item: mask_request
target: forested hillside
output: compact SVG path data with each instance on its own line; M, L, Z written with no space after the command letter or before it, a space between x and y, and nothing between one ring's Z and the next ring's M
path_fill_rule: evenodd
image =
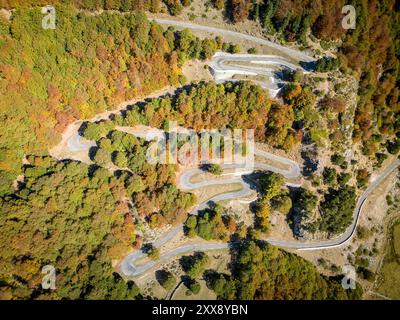
M178 125L198 131L202 129L229 128L233 129L242 128L254 128L256 140L270 143L273 147L279 147L289 150L300 142L302 133L293 129L294 116L293 109L290 105L273 102L268 98L268 93L259 86L246 82L240 81L235 83L229 82L223 84L209 83L202 83L185 88L180 91L175 95L152 99L148 101L134 105L121 115L117 115L110 120L103 121L96 123L88 123L84 131L84 137L90 140L97 140L105 135L117 125L124 126L133 126L141 124L163 129L168 121L177 121Z
M400 134L399 72L400 37L400 8L396 0L354 0L350 1L336 0L329 1L323 0L268 0L263 1L243 0L227 0L225 4L225 11L227 18L236 24L248 19L259 22L268 35L276 35L283 41L293 42L298 41L304 49L311 46L309 39L319 42L323 49L331 49L338 47L337 55L343 71L348 72L352 70L359 81L359 87L358 91L359 99L354 122L354 142L363 142L363 152L370 156L388 141L395 139L394 134L399 138ZM346 30L342 28L341 21L344 16L341 11L343 6L348 4L353 5L356 10L356 28ZM215 7L220 8L225 3L218 0L214 0Z
M116 10L124 12L135 10L145 10L153 13L157 13L163 10L167 10L172 15L178 15L184 7L188 6L191 2L191 0L55 0L50 3L53 5L68 4L82 10ZM50 4L44 0L0 0L1 7L9 9L24 7L39 6L44 6Z
M144 12L179 14L192 0L56 0L52 2L57 11L57 27L53 30L43 30L41 7L46 1L0 0L0 7L13 10L9 18L0 14L0 299L131 299L140 297L139 287L116 274L118 262L129 252L155 239L146 235L145 231L185 222L185 236L225 241L237 240L232 249L231 274L206 274L209 287L222 299L344 299L361 298L360 290L345 291L335 279L321 275L313 265L300 257L254 239L270 229L270 213L286 214L290 226L295 213L310 217L319 209L318 219L297 222L304 230L324 232L330 236L341 233L351 224L358 193L367 186L372 172L366 169L368 161L349 160L337 150L327 150L344 139L336 128L351 127L342 118L354 119L348 112L344 95L328 95L314 88L318 78L300 71L282 75L288 81L278 99L272 100L262 88L247 81L198 83L179 88L175 93L134 104L104 120L84 123L78 132L96 144L89 151L90 165L70 160L57 161L48 155L48 148L58 142L67 125L75 120L89 118L122 102L146 95L166 86L183 86L186 81L180 69L189 59L208 59L216 52L230 47L220 39L200 39L187 30L166 29L148 20ZM303 49L311 49L320 58L316 64L317 76L337 91L338 82L330 81L343 75L359 82L357 106L354 121L353 139L360 144L365 155L374 156L380 166L387 157L386 150L395 156L400 150L400 115L399 92L400 17L394 0L350 0L357 10L356 30L343 30L340 23L344 1L304 0L213 0L208 3L222 10L230 23L239 24L249 18L260 24L266 34L282 42L295 42ZM150 143L123 130L140 124L166 130L169 120L198 132L204 129L255 129L255 139L269 146L295 152L294 158L302 153L296 147L301 144L324 146L331 157L318 177L310 171L310 183L317 193L301 187L295 193L287 188L282 175L268 174L259 178L260 198L255 204L255 218L246 238L246 226L217 206L187 217L197 200L194 194L180 191L176 185L176 175L179 165L151 164L145 158ZM57 272L57 291L45 291L41 287L43 265L53 265ZM199 277L206 265L202 262L199 270L186 271L191 278ZM148 256L156 260L160 256L160 249L155 246ZM209 171L219 175L223 169L215 164ZM13 190L12 185L19 173L18 187Z
M284 104L272 103L267 94L261 87L247 82L242 82L218 84L212 82L193 85L181 90L176 95L151 99L143 103L138 103L119 114L111 116L109 120L84 123L82 127L83 136L87 139L96 141L97 145L91 152L91 158L98 165L107 168L113 165L121 169L125 169L137 176L130 189L136 192L132 199L139 214L149 219L153 227L159 227L169 223L175 223L182 222L186 219L187 209L194 204L193 199L180 193L174 185L175 181L175 167L171 165L150 165L146 160L146 152L149 144L127 133L118 131L118 127L133 127L137 125L145 125L158 128L165 129L169 121L177 121L178 125L196 130L220 128L254 128L256 140L267 142L273 146L289 150L301 141L302 132L293 129L294 116L291 106Z
M292 253L286 252L270 245L252 240L247 240L238 249L232 250L235 257L232 267L232 275L210 273L208 282L219 298L226 299L231 299L250 300L254 299L267 300L314 300L337 299L343 300L350 299L359 299L362 293L361 288L357 286L356 290L345 291L337 280L327 278L326 276L321 275L311 263Z
M97 113L117 106L121 102L146 94L167 85L176 85L183 81L179 66L188 58L206 58L213 54L218 45L214 39L202 41L191 35L190 31L176 32L170 29L164 30L156 24L148 21L144 13L134 12L124 15L105 13L95 16L78 13L72 8L62 6L57 8L57 28L53 30L46 30L41 27L42 14L39 7L15 10L10 21L0 15L0 94L2 98L0 102L0 117L3 129L0 138L1 151L0 160L1 180L0 195L10 191L12 182L20 171L23 154L45 154L50 145L55 144L66 125L74 120L92 116Z
M72 161L55 162L52 158L29 156L30 165L25 167L26 184L19 192L0 200L1 213L0 218L0 299L20 298L51 299L126 299L135 297L140 292L133 283L127 283L118 276L113 274L112 259L120 259L129 251L133 249L135 242L135 232L127 197L130 196L125 176L118 178L113 176L105 169ZM41 270L44 265L53 265L56 269L57 280L56 285L57 290L51 291L41 289L42 274Z

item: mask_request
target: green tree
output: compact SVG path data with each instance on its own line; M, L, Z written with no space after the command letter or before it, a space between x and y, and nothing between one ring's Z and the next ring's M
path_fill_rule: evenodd
M200 277L209 262L209 257L203 252L196 252L191 257L190 255L186 265L184 265L184 269L188 276L192 278L193 279Z
M169 291L169 290L173 289L176 284L176 278L171 272L163 270L161 273L160 278L160 283L163 288Z
M159 249L155 247L151 247L148 251L147 254L150 259L154 261L156 261L160 259L160 251Z
M194 280L189 283L189 289L193 294L197 295L200 291L201 287L200 283L198 283L198 282Z
M223 171L222 167L218 164L217 164L211 163L213 164L209 164L207 168L209 172L215 175L221 175Z
M98 148L94 156L93 160L99 165L104 167L109 165L111 161L111 154L104 150L105 149Z

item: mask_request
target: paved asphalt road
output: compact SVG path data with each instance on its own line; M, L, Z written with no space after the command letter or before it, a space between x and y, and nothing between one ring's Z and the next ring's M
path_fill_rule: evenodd
M221 201L241 198L249 195L251 191L249 184L243 180L243 176L252 172L256 169L267 170L280 173L287 178L296 178L300 176L300 168L298 164L292 160L263 151L256 148L255 153L256 155L282 164L288 168L287 170L262 163L255 163L253 168L249 172L248 168L243 168L243 165L230 164L222 165L223 168L244 170L230 174L233 177L221 180L210 180L194 183L190 181L193 176L205 172L199 169L190 169L186 171L180 176L179 183L179 187L184 190L191 190L214 185L221 185L237 183L242 185L241 190L224 193L214 196L195 207L190 214L196 214L201 210L207 207L211 201L215 203ZM165 261L173 257L187 252L212 250L228 248L228 243L215 243L209 242L205 244L203 243L184 245L173 249L163 254L157 262L151 261L145 263L137 266L133 263L147 255L140 251L134 252L126 256L123 260L120 268L121 272L127 276L137 276L151 268L158 263ZM184 224L180 224L168 232L159 239L153 243L153 246L159 248L169 241L182 230ZM146 134L132 130L128 132L145 139L150 140L160 135L160 131L157 129L147 128Z
M97 145L94 141L89 141L81 137L77 131L67 140L67 145L70 151L74 152L81 151L87 151L92 147Z
M284 68L292 70L300 69L306 72L302 67L293 64L281 57L272 55L233 54L219 52L214 55L210 64L211 72L216 82L233 81L234 75L257 75L270 80L252 80L256 83L268 90L271 97L276 97L279 92L285 83L279 75L280 73L279 68Z
M360 197L354 210L353 217L353 222L345 232L337 238L329 240L316 242L287 241L268 238L264 240L274 245L289 248L294 248L300 250L314 250L327 249L341 246L347 243L354 236L362 208L369 194L397 168L400 166L400 160L396 160L393 164L386 169L380 176L375 179ZM159 263L166 261L175 256L194 251L205 251L210 250L225 249L230 246L226 243L216 243L211 242L207 243L191 244L181 246L173 249L167 252L161 256L160 260L156 262L152 261L146 263L139 266L134 265L134 262L146 255L140 251L134 252L124 258L121 265L121 272L128 276L136 276L145 272ZM172 230L160 240L153 244L158 247L164 244L174 237L181 229L183 225L179 225ZM196 208L192 214L197 212L205 203ZM214 182L210 181L211 185Z
M232 78L235 74L246 75L260 75L268 77L269 81L252 80L269 91L271 97L276 97L283 85L282 81L276 74L273 69L264 67L246 66L235 64L235 62L246 62L268 66L281 66L294 70L303 68L298 65L291 63L281 56L269 55L238 54L232 55L223 53L217 53L214 57L210 65L214 78L216 82L231 81L237 81ZM213 27L195 24L193 23L168 19L157 19L156 17L155 21L162 25L168 25L183 28L187 28L192 30L203 31L215 34L229 36L254 42L274 49L285 55L293 58L296 60L304 62L314 62L316 59L299 50L289 48L265 39L229 30Z

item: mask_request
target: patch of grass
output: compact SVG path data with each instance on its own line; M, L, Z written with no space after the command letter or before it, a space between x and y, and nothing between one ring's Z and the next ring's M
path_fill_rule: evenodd
M398 220L393 226L391 230L389 242L387 246L386 252L379 276L380 278L380 282L377 291L382 294L391 298L400 299L400 220Z

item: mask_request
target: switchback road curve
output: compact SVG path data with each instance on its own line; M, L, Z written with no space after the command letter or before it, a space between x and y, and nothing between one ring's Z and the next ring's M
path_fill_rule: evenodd
M300 250L316 250L333 248L341 246L351 240L355 233L361 212L364 204L367 198L375 188L391 174L400 164L400 160L397 159L379 176L374 180L358 199L356 206L353 212L353 221L346 231L338 237L333 239L313 242L295 241L291 241L268 238L262 239L273 245ZM144 257L144 253L140 251L134 252L125 257L122 262L120 268L121 272L126 276L137 276L145 272L159 263L167 260L175 256L194 251L205 251L210 250L225 249L229 247L229 243L211 242L206 243L198 243L186 244L168 251L161 256L159 261L150 261L138 266L134 265L138 259ZM190 178L202 172L200 169L189 169L180 176L179 183L179 187L185 190L192 190L209 186L236 183L242 184L242 189L238 191L224 193L215 196L201 203L192 210L191 214L197 214L199 210L206 208L211 201L216 202L224 200L237 199L248 195L251 191L249 186L241 177L249 172L239 173L239 177L237 177L221 180L210 180L194 183L190 182ZM300 167L294 161L265 152L255 148L256 154L263 156L271 160L271 155L274 160L289 166L289 170L284 170L273 166L257 163L255 164L254 169L267 170L283 174L287 178L295 178L300 176ZM175 227L160 239L153 244L157 248L163 245L173 238L176 234L182 230L182 224ZM232 168L235 166L230 165L224 168Z

